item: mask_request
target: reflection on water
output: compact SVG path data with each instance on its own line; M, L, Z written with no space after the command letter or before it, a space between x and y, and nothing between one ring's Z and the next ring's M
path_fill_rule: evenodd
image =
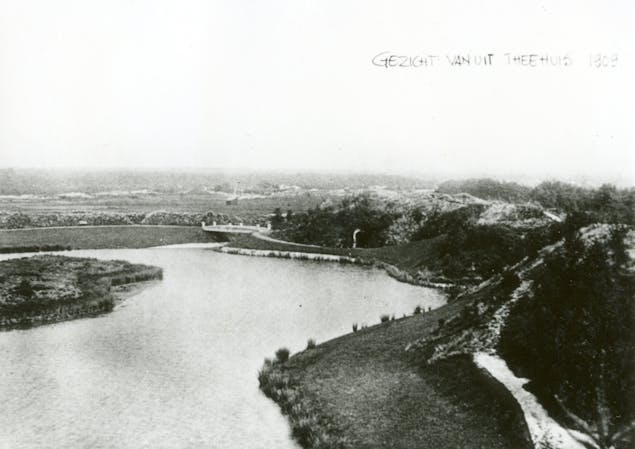
M437 307L444 298L434 291L398 283L379 271L355 266L224 255L205 249L158 248L154 249L77 251L63 254L154 264L164 268L164 279L118 307L112 314L30 329L0 333L0 448L131 448L296 448L290 439L288 426L275 404L259 393L256 375L264 357L272 355L277 348L285 345L293 351L303 350L309 337L319 342L350 331L352 323L378 323L380 313L411 314L416 305Z

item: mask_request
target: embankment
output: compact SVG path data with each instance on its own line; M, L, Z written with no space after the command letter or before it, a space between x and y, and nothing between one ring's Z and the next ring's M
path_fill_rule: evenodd
M430 245L422 246L419 242L406 248L398 247L375 248L371 249L359 248L334 248L300 244L274 239L256 233L251 235L240 236L218 251L226 253L254 256L326 261L347 262L362 265L371 265L386 271L388 275L401 282L414 285L444 290L448 290L466 283L461 280L454 282L439 276L422 276L421 272L416 272L411 261L413 256L407 252L415 252L419 259L431 253Z
M270 250L239 248L223 246L215 249L216 251L228 254L244 255L248 256L265 257L272 257L289 259L304 260L321 261L345 263L358 264L368 264L361 259L347 256L327 254L290 251Z
M285 362L267 360L258 376L262 391L277 403L290 422L293 436L305 448L351 448L359 449L382 448L426 449L449 448L502 448L533 449L521 409L508 391L498 382L478 367L468 355L454 356L429 365L420 351L406 351L410 344L423 338L435 339L439 335L439 322L448 320L462 309L453 303L432 311L381 324L343 336L298 353Z

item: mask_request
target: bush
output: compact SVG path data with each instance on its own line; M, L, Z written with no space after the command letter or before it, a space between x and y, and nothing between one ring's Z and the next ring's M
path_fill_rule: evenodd
M502 277L502 281L501 285L506 289L512 290L515 289L520 285L521 281L518 275L511 271L506 271Z
M417 315L415 314L420 314L422 313L422 309L421 306L417 305L414 310L414 314Z
M389 315L385 314L383 315L381 315L380 318L381 323L383 323L388 322L390 318Z
M290 352L288 348L282 348L278 349L275 354L276 358L276 361L280 363L285 363L289 358Z
M353 332L357 332L358 328L358 324L357 323L353 323L352 328Z
M546 398L555 399L568 410L568 415L576 415L598 431L599 439L620 449L618 442L621 429L627 429L635 418L635 411L629 398L635 397L635 377L631 364L635 357L635 333L633 323L633 298L635 294L635 278L625 270L620 257L616 260L613 256L626 248L621 238L612 243L617 247L611 249L611 243L599 240L587 245L574 235L565 241L565 245L546 257L543 266L531 276L534 283L533 296L514 305L502 330L499 345L500 352L512 369L535 382L536 386L545 391Z
M307 341L307 350L314 349L316 347L316 343L314 339L313 340L312 338Z
M30 298L34 295L34 291L29 281L25 279L23 279L18 286L14 288L14 293L15 293L23 297Z

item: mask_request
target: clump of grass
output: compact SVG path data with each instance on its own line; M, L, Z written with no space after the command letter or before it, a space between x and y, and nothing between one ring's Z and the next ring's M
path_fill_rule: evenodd
M345 440L341 436L334 434L331 428L320 422L319 418L311 409L310 404L296 388L289 376L281 365L266 358L264 364L258 374L260 388L266 396L270 398L279 405L283 413L288 416L291 426L292 436L299 442L302 447L309 449L343 448L348 447Z
M276 361L280 363L285 363L289 358L290 352L288 348L282 348L278 349L275 354L276 358Z
M316 343L314 339L310 338L307 342L307 348L305 349L309 350L314 349L316 347Z
M358 328L358 324L357 323L353 323L352 328L353 332L357 332Z
M417 305L414 310L414 313L415 315L420 314L422 313L422 309L420 305Z

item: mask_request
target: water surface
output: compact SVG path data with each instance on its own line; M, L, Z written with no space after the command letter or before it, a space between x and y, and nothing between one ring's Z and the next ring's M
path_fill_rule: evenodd
M225 255L201 248L154 248L150 249L73 251L62 254L154 264L164 268L164 279L123 303L108 315L33 328L0 333L0 449L45 448L179 449L184 448L298 448L290 438L288 424L276 405L258 391L257 372L264 359L283 345L294 351L305 349L307 338L323 341L351 331L352 322L373 324L379 321L379 314L411 314L416 305L437 307L443 303L443 296L433 290L402 284L375 269L338 264ZM2 255L3 260L24 255Z

